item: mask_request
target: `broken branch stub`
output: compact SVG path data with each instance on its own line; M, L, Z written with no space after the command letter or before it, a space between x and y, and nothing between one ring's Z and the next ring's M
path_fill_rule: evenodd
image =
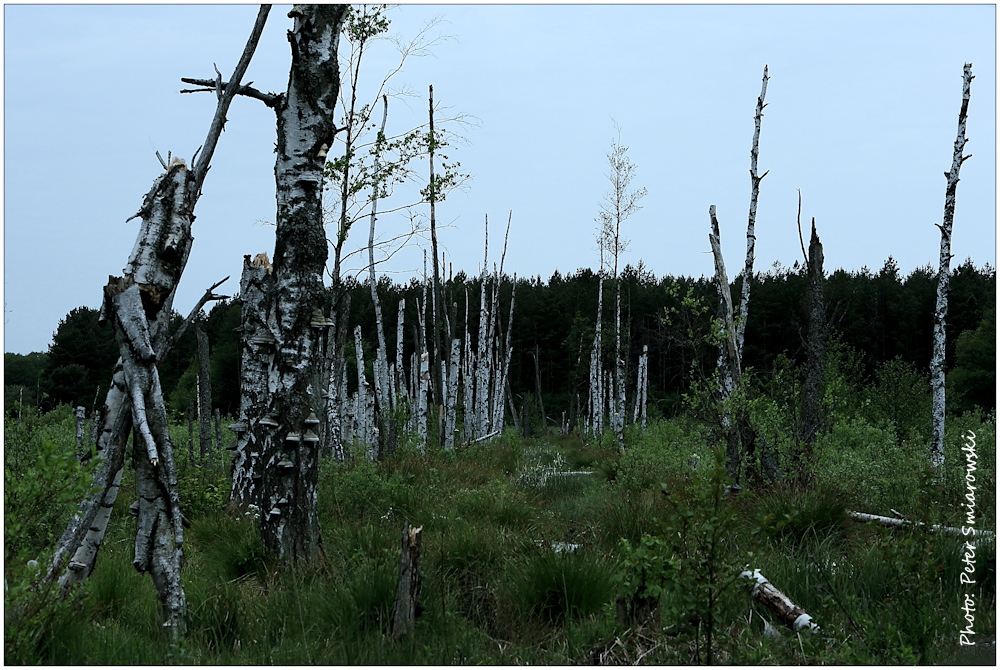
M393 609L391 634L394 639L398 639L402 636L413 632L419 607L417 601L420 589L419 561L421 549L422 527L411 528L407 522L403 527L400 571L396 597Z

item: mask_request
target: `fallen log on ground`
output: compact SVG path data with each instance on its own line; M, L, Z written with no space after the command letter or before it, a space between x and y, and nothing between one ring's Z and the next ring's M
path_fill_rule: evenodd
M753 597L777 616L783 623L796 632L806 629L816 633L820 627L812 621L812 617L780 591L761 574L759 570L745 570L739 576L756 582L752 592Z
M874 522L889 527L899 527L926 526L921 522L914 522L909 520L851 511L846 512L852 519L862 522ZM972 537L993 540L994 532L965 527L959 528L942 526L938 524L929 525L930 532L940 532L947 535Z

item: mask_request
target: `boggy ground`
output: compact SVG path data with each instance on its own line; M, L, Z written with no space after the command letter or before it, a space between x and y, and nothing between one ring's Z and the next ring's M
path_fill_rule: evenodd
M712 635L711 662L741 664L890 664L995 661L995 649L981 643L995 636L995 548L981 544L974 564L976 585L961 585L962 539L850 522L844 514L848 508L887 515L891 507L912 518L961 526L964 469L932 481L921 474L927 450L917 441L851 418L835 425L819 446L810 486L750 486L737 496L720 494L726 483L707 444L707 428L682 417L629 432L623 457L609 440L584 443L579 437L548 435L526 440L509 432L491 443L425 454L405 449L379 462L322 463L319 503L325 551L314 563L293 568L273 563L262 554L253 518L234 518L225 511L226 467L190 464L182 446L182 503L192 525L186 534L184 584L188 599L188 634L178 647L167 643L151 581L132 568L134 478L127 470L104 548L84 593L44 617L6 624L5 661L17 663L78 664L691 664L708 661L707 636ZM421 612L414 635L393 643L388 630L398 571L400 534L404 522L423 527ZM958 463L963 430L975 430L980 458L979 528L995 529L994 417L970 416L949 425L947 463ZM749 587L735 577L747 565L758 569L820 624L818 634L796 634L751 600ZM975 600L975 649L958 646L967 594ZM6 515L16 514L16 498L5 497ZM5 575L14 583L24 572L9 566Z

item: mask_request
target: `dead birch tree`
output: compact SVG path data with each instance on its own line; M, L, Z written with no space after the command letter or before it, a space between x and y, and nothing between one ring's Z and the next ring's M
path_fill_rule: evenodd
M624 364L621 342L621 289L618 275L619 261L629 242L621 236L621 226L631 215L640 210L639 200L648 194L645 188L629 191L630 184L634 178L637 168L627 155L628 147L621 144L620 129L616 124L617 136L607 157L610 170L606 176L611 184L611 190L600 205L597 220L599 224L598 240L602 250L607 249L611 259L611 277L616 287L615 320L615 338L611 422L618 444L619 451L624 453L625 393Z
M212 461L212 446L211 423L212 415L211 394L210 359L208 335L199 327L196 331L197 343L197 383L200 459Z
M140 437L134 441L138 488L140 495L134 565L138 570L150 572L163 608L165 621L175 638L184 631L184 596L179 573L183 542L182 520L177 497L177 480L156 364L177 340L180 330L171 337L168 327L175 291L191 251L193 214L232 100L259 41L270 7L264 4L259 12L252 32L229 84L217 86L218 104L204 145L190 170L182 159L173 159L169 165L161 159L165 171L154 183L135 218L141 218L140 232L122 278L111 277L105 290L104 317L113 319L121 354L99 418L101 426L96 448L100 459L92 492L83 502L61 537L43 582L50 583L57 578L63 590L81 582L92 572L119 489L128 437L135 426ZM205 294L181 328L185 328L208 300L220 298L210 292L217 284Z
M754 120L755 124L755 129L752 142L750 175L751 179L751 197L748 217L747 236L747 251L744 269L738 318L736 322L736 332L737 352L742 360L745 330L748 316L748 309L750 297L750 287L754 274L753 269L755 257L755 226L760 183L767 174L758 175L759 140L763 110L766 105L764 101L768 79L768 69L765 64L763 74L761 93L758 98Z
M940 226L941 236L935 315L933 352L931 363L932 407L932 429L931 462L933 468L940 467L944 461L945 413L946 324L951 252L951 241L960 168L971 155L963 155L966 142L965 136L968 110L971 95L972 63L965 63L963 73L962 102L959 115L957 136L955 142L951 169L945 173L947 184L943 218Z
M268 322L277 340L272 368L269 372L269 414L278 425L268 430L263 440L262 537L266 549L284 560L309 560L320 550L321 540L317 510L318 440L311 421L313 362L320 329L313 327L314 311L321 308L324 297L322 277L327 258L322 202L326 156L335 139L334 113L340 86L337 46L346 11L345 5L297 5L288 13L294 24L288 35L292 56L287 91L274 102L277 119L277 132L275 176L277 197L276 236L273 266L274 296Z
M822 397L825 357L826 329L825 307L823 293L825 277L823 267L824 258L822 245L816 231L815 218L813 218L806 266L809 280L808 287L808 328L806 346L807 353L806 374L803 392L802 427L803 459L801 466L800 477L805 475L805 468L811 459L813 449L820 426L820 413Z
M720 342L717 369L718 380L717 385L722 405L721 423L727 446L727 473L734 481L738 480L739 468L741 456L739 436L735 428L731 409L728 402L740 382L741 366L735 331L732 298L721 249L719 225L714 204L709 209L711 228L709 239L713 254L715 269L714 279L719 298L718 317Z
M600 436L603 432L603 424L604 408L603 397L602 346L603 298L603 285L604 279L602 274L599 278L598 308L594 339L592 349L590 368L590 396L588 402L590 409L590 423L591 431L594 436Z

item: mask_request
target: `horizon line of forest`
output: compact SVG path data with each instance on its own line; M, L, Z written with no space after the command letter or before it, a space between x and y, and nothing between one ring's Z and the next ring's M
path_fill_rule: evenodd
M508 408L524 409L551 426L572 425L586 411L589 355L596 310L599 274L585 267L565 276L557 270L546 283L539 277L517 278L517 309L514 320ZM649 347L649 405L652 416L675 416L691 384L711 377L717 358L716 347L708 343L717 291L710 277L657 277L640 263L621 272L624 363L630 394L634 393L637 360L644 345ZM855 373L869 379L884 364L898 358L925 376L931 360L937 274L929 264L903 276L891 255L879 271L834 269L827 277L825 291L831 307L828 318L834 341L854 353ZM63 403L91 410L102 396L120 352L109 328L100 325L98 309L78 307L60 321L47 353L5 354L5 414L10 415L19 407L48 411ZM969 258L952 270L947 335L950 411L995 408L995 268L988 263L978 269ZM203 311L159 367L170 411L183 418L196 395L197 359L196 330L203 329L209 337L213 406L234 417L239 407L239 332L241 303L236 295ZM779 365L804 363L806 271L797 261L791 268L777 265L755 275L753 304L746 330L745 366L764 375ZM464 332L466 292L471 313L479 314L479 278L460 272L444 281L445 301L458 336ZM349 324L361 325L368 368L373 360L375 321L368 282L346 281L351 296ZM424 284L416 278L399 285L384 276L377 281L380 300L389 305L405 298L408 321ZM415 349L411 327L404 332L404 357ZM512 279L502 276L501 297L509 300ZM347 361L355 359L353 342L348 343ZM614 314L605 306L604 322L610 324ZM742 276L730 283L738 296ZM475 335L479 326L473 318L467 327Z

